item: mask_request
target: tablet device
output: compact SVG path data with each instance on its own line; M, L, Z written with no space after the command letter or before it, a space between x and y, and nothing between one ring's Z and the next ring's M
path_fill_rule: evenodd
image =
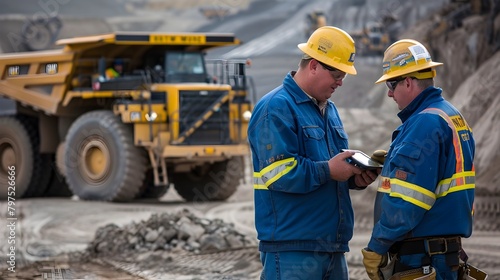
M380 163L371 159L370 156L359 150L342 149L342 151L347 151L356 152L353 156L348 159L350 159L350 163L355 165L363 169L373 169L382 168L383 164Z

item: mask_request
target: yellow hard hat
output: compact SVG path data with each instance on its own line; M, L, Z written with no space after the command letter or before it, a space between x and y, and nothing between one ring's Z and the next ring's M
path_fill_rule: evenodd
M441 65L444 63L433 62L429 53L426 48L422 44L415 40L407 39L402 39L390 45L384 53L382 68L383 68L383 75L374 83L377 84L398 77L414 77L418 79L426 79L435 77L436 72L433 68Z
M302 43L298 45L299 49L309 56L325 64L352 75L356 75L357 72L354 66L355 50L355 46L354 41L350 35L344 31L338 28L330 26L324 26L315 30L311 35L306 43Z

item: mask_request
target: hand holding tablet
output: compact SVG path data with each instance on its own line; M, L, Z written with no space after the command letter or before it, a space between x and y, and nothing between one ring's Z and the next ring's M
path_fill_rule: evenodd
M383 166L384 165L374 160L369 156L363 152L359 150L343 149L342 150L343 152L346 151L354 152L355 154L351 157L349 159L349 163L350 163L360 168L365 169L373 169L382 168Z

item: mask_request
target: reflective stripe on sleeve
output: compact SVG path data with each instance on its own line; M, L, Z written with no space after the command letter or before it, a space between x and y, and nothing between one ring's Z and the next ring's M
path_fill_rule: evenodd
M397 179L390 179L390 188L389 195L392 197L398 197L419 207L429 210L434 204L436 199L436 195L432 192L424 188L414 184L404 181Z
M426 189L414 184L394 178L382 177L380 185L376 191L389 194L392 197L398 197L417 206L421 207L427 210L431 208L437 198L443 197L450 193L475 188L475 171L468 171L455 174L450 178L440 181L434 193Z
M277 161L268 166L264 168L259 172L254 172L254 189L259 189L268 190L269 185L270 185L292 170L297 164L297 160L293 158L283 159L284 160Z

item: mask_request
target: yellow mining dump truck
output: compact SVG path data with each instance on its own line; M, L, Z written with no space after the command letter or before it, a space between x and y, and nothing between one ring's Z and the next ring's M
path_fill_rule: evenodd
M390 35L380 23L376 22L367 22L361 31L356 31L350 33L354 40L356 45L357 54L361 56L379 55L383 55L386 48L391 44L390 39Z
M190 33L180 34L114 33L109 34L60 40L56 42L62 49L0 55L0 95L14 101L17 107L15 115L0 116L0 195L3 200L10 196L21 197L44 196L51 173L56 172L64 178L72 193L85 200L128 201L140 197L160 197L172 183L177 191L186 201L204 201L225 200L234 193L244 174L244 159L249 153L246 137L247 126L255 98L250 86L252 82L245 72L246 60L227 60L205 61L206 49L240 44L233 34L212 34ZM122 75L109 79L105 72L118 60L122 66Z
M327 25L327 20L326 16L323 11L314 11L312 12L307 14L306 17L305 38L309 38L312 33L317 29L326 25Z

